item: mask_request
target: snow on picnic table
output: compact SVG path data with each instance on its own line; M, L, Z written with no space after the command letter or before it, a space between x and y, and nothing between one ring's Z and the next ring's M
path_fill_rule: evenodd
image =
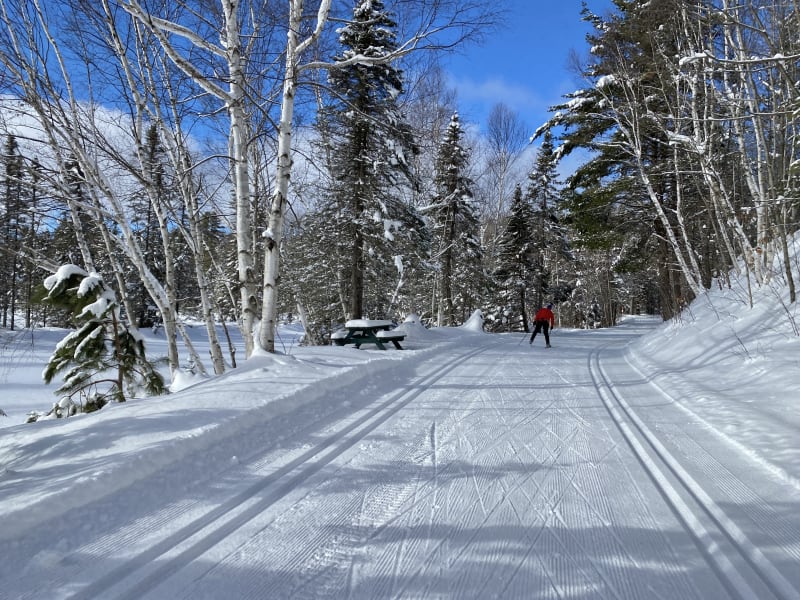
M409 351L387 352L340 347L298 348L289 355L259 355L222 377L166 397L111 406L95 415L3 429L0 439L0 598L60 599L377 598L800 598L800 463L794 386L773 381L760 387L770 406L752 400L751 376L760 367L723 354L704 370L676 332L652 319L632 318L615 328L595 331L556 330L551 351L527 345L523 334L487 335L474 328L427 330L403 323ZM720 394L712 375L731 364L741 367ZM716 343L711 329L703 331L708 344Z
M354 320L349 320L345 323L345 327L350 329L361 328L389 327L395 324L389 320L358 319L352 319Z

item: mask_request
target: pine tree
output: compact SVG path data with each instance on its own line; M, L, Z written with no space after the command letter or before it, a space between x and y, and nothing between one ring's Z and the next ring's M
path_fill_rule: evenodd
M509 313L506 324L520 322L525 332L529 331L527 310L529 289L534 271L535 257L533 233L534 233L534 216L527 196L523 195L522 188L518 185L515 189L512 199L509 216L498 242L498 265L493 275L496 283L499 287L499 298L503 306Z
M532 288L532 300L535 308L542 306L546 300L557 300L554 296L555 288L558 282L553 280L554 270L560 258L568 256L568 245L566 233L559 221L560 182L557 177L557 160L554 149L552 135L549 131L544 134L541 146L537 153L534 168L529 174L526 198L532 210L532 265L533 269Z
M416 255L424 244L422 219L402 196L410 181L409 157L415 150L409 127L398 105L398 98L403 92L402 72L392 65L381 62L396 49L395 24L380 0L358 0L355 6L352 21L341 29L339 40L344 49L329 77L333 99L320 116L326 120L332 146L331 151L332 190L323 209L331 218L329 225L336 233L335 238L326 244L324 251L342 256L345 269L344 292L347 298L347 318L359 318L368 314L383 316L390 308L392 288L396 275L394 256L402 256L407 263L417 262Z
M452 116L437 156L435 181L436 193L429 206L425 209L432 223L434 242L434 259L438 264L438 284L437 321L444 326L452 326L463 320L477 306L484 290L485 280L482 270L482 250L479 237L479 224L472 191L472 182L467 173L468 152L462 145L463 132L457 112Z
M45 280L49 302L66 309L72 314L76 330L68 335L57 347L42 375L46 383L50 383L57 374L64 373L63 383L55 393L71 399L77 396L86 402L85 411L97 410L109 401L123 402L127 397L142 391L148 395L158 395L166 392L163 377L147 359L143 339L120 318L118 301L113 291L109 289L97 273L89 273L75 265L66 265Z
M725 244L708 244L709 237L720 238L706 208L702 206L710 194L702 187L697 154L676 152L667 132L691 139L692 95L688 87L681 89L682 67L676 64L681 57L703 50L702 43L687 36L692 32L713 45L716 26L705 20L701 3L686 3L675 0L647 3L613 0L616 12L602 19L584 7L584 20L592 24L595 32L586 37L593 53L583 68L583 75L595 85L568 95L566 103L552 108L557 114L547 126L562 125L562 156L579 147L591 150L591 158L571 176L568 209L577 245L612 259L607 264L634 266L643 271L655 270L660 281L661 311L666 319L673 314L682 299L690 298L699 280L718 269L728 270L713 247ZM707 125L707 133L718 140L734 138L723 131L723 115L717 115ZM611 321L612 306L604 307L606 323ZM679 21L687 14L692 23L689 27ZM720 148L713 153L720 158L728 153ZM620 273L606 273L609 282ZM710 245L708 256L700 249Z
M23 179L23 161L17 140L13 135L9 135L4 145L2 160L3 171L2 190L2 227L0 231L0 245L5 251L0 259L0 325L14 330L18 296L21 283L22 266L20 258L20 251L26 235L26 222L28 216L25 211L25 205Z
M131 224L142 250L142 256L149 271L160 281L165 281L165 260L158 222L151 195L140 189L131 200ZM144 147L143 170L150 179L155 201L165 203L169 200L162 147L158 136L158 131L155 126L151 126L146 130ZM130 265L130 272L127 278L130 282L128 293L135 313L129 317L135 320L137 327L150 327L154 325L156 317L152 305L152 301L134 266Z

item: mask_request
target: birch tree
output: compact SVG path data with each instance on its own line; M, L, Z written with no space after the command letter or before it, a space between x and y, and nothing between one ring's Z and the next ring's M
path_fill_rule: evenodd
M742 3L725 0L698 0L691 2L615 2L619 12L604 20L586 12L598 33L592 37L594 58L584 71L594 85L571 96L553 121L569 125L594 119L593 133L585 126L568 134L569 144L586 144L602 151L606 164L627 165L634 171L658 226L656 232L668 246L692 296L709 287L711 280L742 262L757 285L768 283L776 250L788 255L788 207L797 205L792 170L797 148L796 108L797 104L798 42L787 28L797 23L797 7L791 2ZM785 274L791 290L794 278L789 270Z
M672 255L660 268L667 271L673 263L679 271L688 295L695 296L703 290L696 249L681 206L681 187L675 176L676 164L669 160L670 138L663 124L673 124L682 113L670 81L666 81L662 57L655 47L658 35L652 29L660 24L670 31L674 28L672 4L662 3L652 8L640 3L616 3L621 12L604 19L585 11L585 18L593 24L596 33L588 38L593 45L591 58L582 70L590 86L567 96L568 102L555 107L556 115L540 133L558 124L565 126L564 143L558 153L563 156L578 146L588 147L598 153L585 168L579 169L571 182L573 189L580 185L592 191L599 203L608 206L608 214L624 214L634 207L653 225L651 232L659 236ZM678 290L676 297L685 295Z
M251 218L251 175L249 162L251 134L248 120L246 91L248 83L245 64L246 58L243 52L247 47L240 22L241 2L237 0L220 0L221 22L218 33L218 42L213 42L185 25L149 12L136 0L119 0L119 5L152 33L158 41L171 61L205 92L220 101L224 107L229 119L229 148L236 212L237 267L241 294L241 326L247 357L254 350L254 327L258 311L257 282L253 252L253 226ZM210 72L203 72L196 60L183 50L185 42L195 49L209 55ZM219 77L215 70L216 58L226 69L225 77ZM252 24L254 30L258 25Z
M64 199L81 255L81 264L89 271L97 270L98 266L87 238L88 224L102 236L103 260L115 280L128 314L134 314L127 295L126 271L121 261L126 260L134 266L148 293L163 316L170 369L174 372L180 367L176 341L179 333L201 373L204 368L181 324L177 321L173 286L162 284L149 268L127 212L122 183L126 176L143 170L132 168L128 157L115 146L111 134L114 111L103 109L93 101L92 76L81 81L81 93L88 99L80 100L73 82L73 71L82 59L90 66L96 57L85 55L69 56L59 34L64 33L60 28L73 15L65 5L58 8L62 21L37 2L31 2L16 10L2 2L2 40L0 56L16 94L39 129L32 143L38 144L51 165L40 171L52 193ZM143 144L144 128L138 127L134 137Z

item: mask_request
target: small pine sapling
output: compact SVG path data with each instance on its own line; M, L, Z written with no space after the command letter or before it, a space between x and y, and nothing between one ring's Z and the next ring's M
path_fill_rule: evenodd
M70 398L77 396L88 401L83 407L84 413L99 409L109 401L124 402L127 395L132 396L141 390L147 395L158 395L166 392L163 377L146 358L144 340L120 318L119 307L116 296L97 273L89 273L74 265L65 265L43 282L48 291L47 302L71 311L76 330L65 337L57 346L42 376L47 384L58 374L64 373L63 384L54 392L60 396Z

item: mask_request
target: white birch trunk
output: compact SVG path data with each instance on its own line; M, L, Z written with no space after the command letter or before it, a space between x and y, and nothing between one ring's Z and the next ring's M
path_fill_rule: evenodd
M284 80L280 120L278 130L278 157L276 179L276 188L271 201L265 249L262 295L263 301L259 337L259 346L269 352L274 352L277 320L277 288L280 269L280 246L283 235L284 221L292 163L292 125L296 87L297 51L297 31L302 10L302 0L295 0L292 5L286 52L286 69Z
M290 0L290 6L281 110L278 137L276 188L271 201L265 249L262 295L263 300L259 339L259 346L269 352L275 352L275 338L277 322L277 307L278 281L280 270L280 247L283 236L284 221L292 167L292 140L294 105L300 56L305 49L318 38L328 18L331 0L322 0L318 11L316 27L313 33L302 42L297 41L303 15L304 0Z
M222 0L225 23L225 51L230 77L229 91L226 99L230 122L230 145L236 208L236 232L238 271L241 299L241 328L245 346L245 356L249 358L254 348L254 327L258 309L258 303L256 295L257 285L253 252L253 238L251 213L248 122L245 107L244 72L242 66L238 16L239 0Z
M223 45L216 45L199 37L196 33L177 24L156 17L146 12L136 0L120 0L120 6L136 19L156 37L170 60L205 91L224 102L230 123L229 147L236 211L237 268L240 287L241 329L247 357L254 348L254 326L257 314L257 282L254 269L252 221L250 206L250 170L248 160L249 132L247 114L245 108L245 76L241 51L240 26L238 16L239 0L220 0L223 11ZM170 34L177 35L201 50L224 59L228 70L228 91L204 74L171 44Z

